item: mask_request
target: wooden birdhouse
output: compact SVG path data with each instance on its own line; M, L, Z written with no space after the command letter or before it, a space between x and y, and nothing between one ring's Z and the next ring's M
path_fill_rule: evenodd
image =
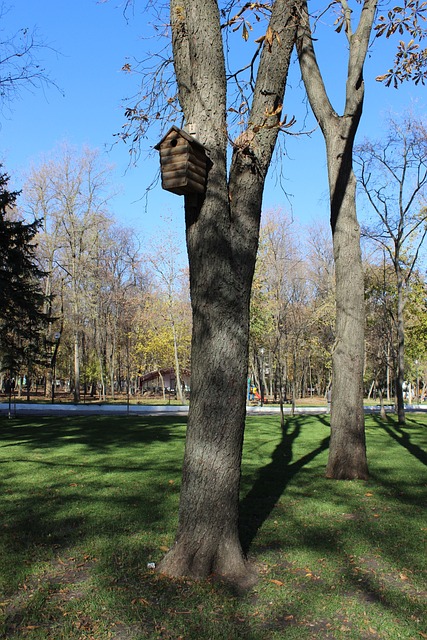
M169 131L154 148L160 152L160 157L162 188L179 195L200 194L205 192L208 166L208 158L205 147L185 131L173 126Z

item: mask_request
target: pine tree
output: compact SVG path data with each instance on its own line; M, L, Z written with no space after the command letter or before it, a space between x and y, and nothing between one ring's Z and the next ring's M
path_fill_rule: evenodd
M45 274L37 265L35 254L36 246L34 242L39 226L39 222L26 223L20 220L15 220L12 213L20 192L8 190L9 176L0 172L0 353L0 365L2 370L8 372L11 377L15 376L23 365L27 367L43 359L43 349L41 335L43 328L49 320L43 312L44 297L41 291L41 279Z

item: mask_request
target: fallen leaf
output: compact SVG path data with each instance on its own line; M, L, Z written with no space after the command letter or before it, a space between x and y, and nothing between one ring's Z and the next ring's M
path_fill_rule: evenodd
M163 545L159 547L159 550L165 552L169 551L169 547L167 546L166 546Z
M400 573L402 574L398 574L400 575L400 579L404 581L408 580L409 579L408 576L404 575L406 574Z
M365 493L365 496L368 497L372 497L373 495L373 493L369 492Z
M140 603L145 605L148 606L149 604L149 603L146 599L142 598L136 598L132 600L131 603L132 604Z
M269 581L277 585L278 586L283 586L284 583L280 581L275 579L272 579Z

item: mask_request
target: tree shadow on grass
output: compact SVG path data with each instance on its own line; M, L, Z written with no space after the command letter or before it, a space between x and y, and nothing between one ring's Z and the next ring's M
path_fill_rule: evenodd
M409 453L415 457L422 463L427 466L427 452L411 441L410 433L407 431L408 427L404 427L398 424L394 419L388 416L384 420L377 416L373 416L373 421L380 427L390 436L403 447L406 448ZM420 425L415 421L414 421L417 426Z
M176 428L186 424L186 418L158 416L147 418L136 416L86 416L82 417L72 416L71 417L21 418L13 420L0 419L0 447L28 446L30 448L51 448L68 444L82 444L93 450L101 451L117 445L148 444L156 441L165 442L177 438L184 438L185 434Z
M282 432L282 438L272 454L271 462L261 469L255 482L240 504L240 534L242 546L245 553L249 551L250 546L262 524L266 521L292 478L306 465L328 448L330 437L325 437L317 447L292 463L294 443L300 435L302 427L306 419L302 417L295 417L286 421L285 427ZM327 421L322 420L323 423L329 425Z
M32 565L64 552L99 536L112 542L124 535L167 528L168 513L164 506L166 500L175 500L178 493L181 451L185 437L184 420L180 418L149 418L73 417L6 421L0 421L0 462L2 491L0 503L2 526L0 530L0 555L2 559L2 572L0 584L11 590L30 573Z

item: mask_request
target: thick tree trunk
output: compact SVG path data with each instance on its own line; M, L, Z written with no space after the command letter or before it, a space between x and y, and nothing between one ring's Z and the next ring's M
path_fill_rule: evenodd
M182 483L178 532L175 545L160 565L160 570L172 575L190 575L199 579L215 572L234 581L247 581L247 569L238 537L238 508L241 454L245 417L245 402L248 344L246 339L248 316L247 296L230 287L233 276L229 259L218 255L212 279L206 280L201 276L193 279L192 296L194 309L192 351L192 386ZM219 301L212 305L210 296ZM231 306L229 295L234 296ZM208 268L212 273L212 261ZM227 279L227 291L223 288Z
M252 238L252 247L249 252L247 238L243 244L247 250L243 256L232 250L231 218L224 160L211 170L216 174L211 176L215 197L207 196L201 208L192 206L191 197L186 202L187 240L190 268L190 284L193 314L192 354L191 359L192 385L180 501L179 524L175 544L159 565L159 570L173 576L187 575L197 578L205 578L213 572L237 584L246 585L252 582L253 575L247 564L240 544L238 532L238 510L241 456L245 419L249 329L249 302L257 246L256 239ZM256 201L245 200L239 206L258 208L260 213L260 193Z
M334 350L332 356L332 381L331 436L326 476L335 479L368 478L364 422L363 393L364 343L364 286L363 271L360 247L360 231L356 213L355 195L356 181L351 166L351 154L345 148L345 141L349 139L340 126L335 136L331 137L333 141L328 150L331 197L331 225L332 229L336 280L336 332Z
M208 148L211 163L205 196L186 196L186 227L193 320L191 367L192 371L192 388L186 442L178 528L175 544L159 565L159 571L174 576L206 577L213 572L241 586L252 583L254 576L245 559L238 536L238 510L241 457L245 417L248 358L250 295L258 243L263 187L280 125L281 108L296 26L290 14L292 3L282 0L275 0L269 27L276 36L261 53L248 130L235 141L231 166L227 177L226 75L218 3L214 0L171 0L171 13L174 59L180 101L187 121L196 125L197 137Z

